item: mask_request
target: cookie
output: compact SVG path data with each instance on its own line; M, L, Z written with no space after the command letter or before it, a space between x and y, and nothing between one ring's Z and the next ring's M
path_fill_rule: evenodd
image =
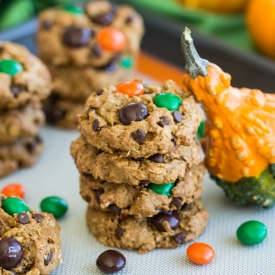
M60 227L52 215L48 213L39 213L32 211L11 215L5 212L2 205L5 203L5 198L1 196L0 221L0 274L18 274L16 275L50 274L62 261L62 257L60 233Z
M118 211L123 215L133 215L137 218L140 218L144 216L150 217L157 214L162 211L176 210L180 208L185 204L189 204L193 201L201 196L203 189L201 185L205 170L204 166L202 164L197 166L193 166L190 170L186 171L184 178L178 179L173 188L169 191L170 195L158 194L150 189L150 183L148 182L146 186L142 185L135 186L126 184L116 184L100 180L96 180L91 176L80 176L80 193L83 199L88 203L88 207L91 208L109 212Z
M128 157L138 158L143 157L148 157L155 154L164 154L170 152L176 144L176 146L182 145L187 146L192 144L200 122L202 118L201 112L191 93L183 91L176 83L171 80L166 81L161 85L151 85L141 84L142 80L135 80L129 83L129 87L135 85L140 88L143 94L136 96L130 96L121 92L117 92L118 86L110 85L106 88L102 89L100 93L92 93L87 100L85 110L79 118L79 129L82 136L88 143L108 153L112 154L119 151L126 151Z
M37 136L34 138L19 138L14 144L0 145L0 177L6 176L13 172L22 167L29 167L33 165L37 160L41 153L43 152L44 148L41 137Z
M132 78L134 73L132 69L130 68L127 69L122 67L119 61L113 61L106 65L96 69L90 66L86 67L78 67L70 66L66 67L48 66L51 72L53 77L53 88L52 93L56 95L62 99L71 100L82 101L84 106L85 101L91 93L100 90L101 88L113 83L117 83Z
M132 216L121 217L121 215L88 208L86 214L86 220L88 227L97 240L107 246L115 246L119 248L123 248L129 250L137 249L140 254L148 252L156 248L172 248L177 247L187 242L195 240L205 229L209 215L207 211L202 206L200 200L197 200L180 210L176 210L168 212L162 212L150 218L144 218L136 219Z
M45 103L44 108L44 112L46 117L47 123L51 124L52 125L69 129L77 129L78 123L78 115L80 115L83 111L85 104L84 102L73 101L69 100L59 99L53 96L53 97L48 98L50 99Z
M38 17L39 25L37 36L38 52L39 57L47 64L51 64L57 66L93 66L94 68L104 66L121 55L132 57L136 55L139 50L140 41L144 31L143 22L142 18L130 7L125 5L117 6L112 6L108 1L94 1L87 3L85 7L77 6L66 6L48 9L44 11Z
M174 182L179 178L183 178L187 167L199 164L201 161L200 149L196 142L189 146L184 146L182 145L174 147L172 151L166 154L157 154L147 158L134 159L127 157L127 152L123 152L111 154L106 153L84 142L80 136L76 141L72 142L71 147L71 154L80 173L81 174L91 174L94 178L108 181L114 183L126 183L130 185L137 185L144 181L149 181L157 184L161 184L170 182Z
M18 138L29 137L34 137L38 135L39 128L44 122L44 115L41 109L41 104L35 100L31 99L33 100L26 106L19 109L13 109L2 111L0 111L0 144L15 143Z
M26 105L32 97L36 97L40 100L47 98L51 90L51 79L49 71L46 67L38 58L33 55L23 46L8 42L0 42L0 99L0 110L17 108Z

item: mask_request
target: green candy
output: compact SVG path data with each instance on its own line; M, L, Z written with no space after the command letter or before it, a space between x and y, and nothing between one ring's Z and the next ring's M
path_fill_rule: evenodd
M197 134L199 138L203 138L204 136L205 125L205 121L201 121L201 122L198 129Z
M128 69L132 68L134 63L132 58L130 57L124 57L120 62L121 67L126 68L124 69Z
M244 223L238 228L236 234L239 241L244 244L247 245L259 244L260 243L266 238L267 234L267 229L265 225L258 221L252 220Z
M158 107L163 107L171 111L173 111L178 110L180 106L182 103L182 99L179 97L173 94L169 93L162 93L158 95L154 98L154 104Z
M9 197L5 199L2 205L3 210L10 215L19 214L23 212L28 212L30 211L29 207L25 204L25 202L18 198L14 197Z
M43 199L40 204L40 207L43 212L51 213L56 218L58 218L64 215L66 212L68 208L68 206L67 202L63 199L59 197L55 196L50 196Z
M156 184L152 183L147 186L147 188L158 194L169 196L170 196L172 190L174 186L174 185L173 181L172 183L158 184Z
M23 71L23 66L19 63L13 60L7 59L5 59L0 61L0 72L5 73L9 75L13 76L22 71Z
M84 12L83 8L79 6L69 5L67 6L65 6L61 9L64 11L69 12L74 14L79 15L83 14Z

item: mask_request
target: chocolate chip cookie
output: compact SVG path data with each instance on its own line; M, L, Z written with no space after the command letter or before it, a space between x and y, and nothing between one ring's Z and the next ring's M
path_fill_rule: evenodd
M112 6L108 1L92 1L83 6L66 6L48 9L42 12L39 16L39 26L37 35L38 51L39 57L47 64L58 66L93 66L94 68L104 66L121 55L126 56L135 56L139 49L140 41L144 31L143 22L142 18L130 7L125 5L117 6Z
M126 151L128 157L138 158L143 157L147 158L156 154L165 154L170 152L176 144L176 146L182 145L187 146L192 144L200 122L202 117L201 112L191 93L183 91L176 83L171 80L166 81L161 85L150 85L142 84L142 80L137 79L116 86L110 85L103 89L91 94L87 100L85 110L79 118L79 129L82 136L86 142L110 154L121 151Z
M1 195L0 222L0 274L10 274L27 275L38 274L49 274L62 262L62 258L60 234L60 227L52 215L47 213L39 213L29 210L27 206L25 211L18 213L11 214L9 204L13 203L13 210L17 207L14 203L18 203L19 199L15 198L12 198L12 202L9 202L10 198L6 198ZM21 206L26 204L20 202Z
M41 104L36 100L32 99L30 103L26 106L19 109L13 109L2 111L0 111L0 144L15 143L18 138L29 137L34 137L38 135L39 126L44 123L44 115L41 109Z
M51 79L49 71L46 67L38 58L33 55L23 46L8 42L0 42L0 99L0 110L16 108L26 105L32 97L36 97L40 100L47 98L51 90Z
M205 229L209 215L207 211L202 206L200 200L196 200L187 206L184 206L181 210L177 210L165 212L161 212L151 218L145 218L136 219L132 216L127 216L123 217L123 215L106 212L88 208L86 214L86 220L88 227L97 240L105 245L118 247L130 250L137 249L140 254L148 252L156 248L172 248L177 247L185 243L196 239Z
M33 165L37 160L40 155L43 151L44 147L42 140L40 136L37 136L33 138L20 138L13 144L0 145L0 177L6 176L15 171L21 167L28 167Z
M75 161L76 166L81 174L91 174L94 178L108 181L114 183L126 183L132 185L137 185L144 181L149 181L157 184L161 184L170 182L174 182L179 178L183 178L187 167L191 167L200 163L201 161L201 157L199 147L196 142L189 146L184 146L182 145L174 147L172 151L165 154L156 154L146 158L135 159L127 157L127 152L120 152L112 154L109 154L97 149L97 148L86 143L80 137L75 141L71 143L71 154Z
M172 185L170 189L163 192L163 186L157 190L151 189L152 183L143 181L143 184L136 186L125 184L116 184L101 180L96 180L91 176L80 176L80 193L83 199L88 203L88 207L91 208L116 213L120 213L123 215L133 215L137 218L140 218L144 216L150 217L164 211L176 210L182 208L184 204L190 204L193 200L197 199L201 196L203 189L201 185L205 169L203 165L199 165L191 168L190 170L186 171L184 178L180 178ZM155 193L159 191L166 194Z

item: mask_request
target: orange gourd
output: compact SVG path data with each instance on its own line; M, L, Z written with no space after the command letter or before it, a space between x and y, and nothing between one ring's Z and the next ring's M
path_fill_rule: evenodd
M271 0L251 0L248 5L246 12L246 20L247 28L253 40L259 49L265 54L275 59L275 1Z

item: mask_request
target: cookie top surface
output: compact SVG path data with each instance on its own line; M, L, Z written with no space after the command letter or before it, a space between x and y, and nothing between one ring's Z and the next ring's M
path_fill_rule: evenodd
M41 100L46 98L50 94L51 86L51 79L49 71L46 67L38 58L33 55L23 46L9 42L0 42L0 99L0 110L16 108L26 105L32 97L36 97Z
M129 82L143 86L143 94L136 96L130 96L117 91L118 86L109 85L108 87L91 94L87 100L85 109L83 113L79 118L79 129L82 136L86 142L108 153L113 153L119 151L126 151L128 157L138 158L141 157L148 157L155 154L164 154L170 152L174 146L184 145L188 146L192 144L198 127L202 117L200 110L192 95L183 91L173 80L168 80L161 85L143 85L141 80L137 79Z
M66 6L48 9L42 12L39 16L39 27L37 35L38 51L40 58L48 64L59 65L75 65L79 66L86 65L90 65L96 67L105 65L122 55L127 56L135 55L139 50L140 41L144 31L143 23L142 19L131 7L123 5L119 6L112 6L108 1L91 1L84 6Z

